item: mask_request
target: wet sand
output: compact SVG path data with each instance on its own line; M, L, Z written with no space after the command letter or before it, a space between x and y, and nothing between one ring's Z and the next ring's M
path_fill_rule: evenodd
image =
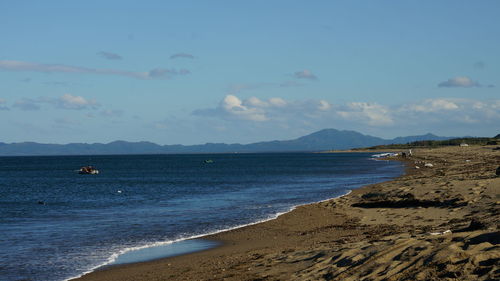
M500 164L500 150L493 150L493 146L475 147L471 146L413 150L414 155L404 160L408 165L406 174L394 180L357 189L343 197L323 202L301 206L290 212L270 221L205 237L224 242L223 246L201 252L147 262L110 267L86 275L76 280L238 280L500 280L500 234L499 230L500 208L500 177L495 176L495 170Z

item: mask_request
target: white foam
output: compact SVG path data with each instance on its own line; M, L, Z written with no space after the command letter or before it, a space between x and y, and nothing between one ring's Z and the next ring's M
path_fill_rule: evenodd
M378 158L391 157L398 156L398 154L397 153L393 153L387 152L389 153L385 153L375 154L370 157L374 158Z

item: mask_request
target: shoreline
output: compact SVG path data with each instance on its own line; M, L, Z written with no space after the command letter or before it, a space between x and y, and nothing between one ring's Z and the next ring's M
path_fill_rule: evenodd
M417 156L406 160L405 174L391 180L358 188L347 194L336 198L298 206L274 219L209 235L202 238L223 242L221 246L198 252L145 262L113 266L97 270L73 280L232 280L314 280L333 280L340 278L351 280L370 277L378 280L387 275L380 264L386 259L374 263L379 267L365 268L374 262L368 253L391 253L395 256L404 256L405 251L414 251L404 262L384 263L385 268L404 266L407 269L389 273L403 281L405 277L418 275L417 280L427 280L438 277L437 266L425 267L417 258L424 249L429 249L428 255L441 251L437 242L434 249L428 245L430 237L443 239L443 233L449 233L456 240L465 239L481 230L456 232L471 225L472 219L465 219L475 197L459 198L456 190L450 189L444 191L435 188L433 182L427 179L440 177L441 187L460 184L460 188L467 188L463 180L446 177L448 164L460 164L464 154L456 153L457 148L418 150ZM469 149L466 156L481 164L481 155L477 156L479 150L493 156L494 161L488 164L488 168L498 163L498 154L478 147ZM488 187L490 200L499 196L493 185L497 186L499 179L489 175L475 184ZM492 209L493 214L484 214L481 222L491 234L495 214L498 210L498 204L489 200L486 205ZM482 269L479 281L484 276L493 276L497 265L489 268L476 263L475 267L461 272L462 277ZM416 169L413 165L422 161L437 163L433 169ZM488 261L500 251L478 255ZM457 158L450 162L443 161L444 156ZM413 272L412 264L419 264L418 272ZM474 171L468 171L465 176L474 176ZM450 244L459 243L448 237ZM455 272L450 265L448 272ZM419 188L412 187L414 182ZM430 190L421 190L423 186Z
M350 195L353 190L362 188L366 186L372 185L377 183L372 184L364 185L350 189L344 194L322 200L296 205L289 208L289 210L269 215L267 218L253 222L211 232L203 234L195 235L184 238L180 238L172 241L161 241L148 245L140 246L124 249L117 253L112 254L106 261L79 275L67 278L62 281L78 280L86 275L101 271L129 265L152 262L167 259L208 251L224 246L226 242L216 237L220 234L264 223L278 219L281 216L292 212L297 208L326 202ZM200 239L211 241L218 245L200 250L186 251L185 253L170 255L165 255L164 257L154 258L126 263L114 264L117 259L124 254L145 249L165 246L192 240L197 240ZM370 158L375 161L399 161L404 165L402 174L388 180L390 181L405 175L408 171L408 167L404 160L399 158L390 159L378 158ZM365 153L368 151L343 151L341 152L356 153ZM377 150L369 152L377 153L385 152L385 150ZM325 152L328 153L338 153L336 152Z
M225 245L225 242L216 238L209 238L225 232L234 231L243 228L268 222L277 219L281 216L292 212L299 207L322 203L349 195L353 190L348 190L345 194L319 201L292 206L288 211L281 212L271 215L265 219L225 229L218 230L208 233L190 236L186 238L181 238L171 241L162 241L154 243L150 245L140 246L124 249L118 253L112 254L108 260L102 264L95 267L77 276L72 277L62 280L65 281L78 280L82 277L91 273L123 266L162 260L211 250ZM192 241L194 240L203 240L212 241L217 245L200 250L187 251L180 254L166 255L163 257L147 259L147 260L124 263L114 264L119 257L130 252L171 245L188 241ZM380 159L374 159L377 161L385 161ZM364 185L358 188L364 187Z
M134 247L129 249L125 249L118 253L112 255L106 262L91 269L77 276L65 279L64 281L79 280L86 275L105 270L132 265L164 260L198 253L208 251L225 246L227 242L217 237L217 235L264 223L275 220L282 216L292 212L298 208L322 203L341 198L347 196L353 192L353 190L360 189L374 184L369 184L348 190L345 194L334 197L318 201L296 205L291 207L289 210L270 215L268 218L250 223L241 225L204 234L195 235L185 238L180 238L173 241L156 242L151 245ZM143 261L119 264L113 264L118 258L120 256L128 252L172 244L192 240L197 240L200 239L212 241L218 245L201 250L190 251L185 253L157 258L150 259ZM389 159L379 158L374 158L373 161L400 161L404 165L402 174L389 180L391 181L408 174L409 167L405 160L400 158ZM341 151L339 152L352 153L365 153L369 151L350 151ZM370 151L371 152L376 153L385 152L385 150L377 151ZM331 152L324 152L327 153L338 153L338 151L333 151Z
M321 203L337 199L350 194L353 190L349 190L347 193L336 197L330 198L315 202L303 204L291 207L289 211L281 212L272 215L266 219L246 224L236 226L231 228L219 230L209 233L191 236L186 238L181 238L173 241L157 242L151 245L128 248L117 254L113 254L105 263L85 272L78 276L66 279L63 281L77 280L86 275L91 273L114 268L124 266L155 261L193 254L205 251L209 251L216 248L225 246L225 242L216 238L209 238L225 232L234 231L243 228L268 222L276 219L283 215L293 212L298 207ZM114 264L115 261L122 255L130 252L169 245L195 240L205 240L214 242L217 245L200 250L187 251L184 253L171 255L167 255L164 257L149 259L142 261Z

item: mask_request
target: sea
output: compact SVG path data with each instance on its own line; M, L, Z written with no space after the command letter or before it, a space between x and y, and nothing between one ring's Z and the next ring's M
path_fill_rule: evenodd
M361 186L384 181L400 176L405 169L400 162L375 160L370 153L292 153L240 154L222 154L149 155L0 157L0 280L11 281L62 281L77 277L101 267L115 264L142 261L181 254L217 246L217 242L203 239L206 235L272 219L300 205L342 196ZM84 165L93 165L101 172L97 175L80 175L77 170Z

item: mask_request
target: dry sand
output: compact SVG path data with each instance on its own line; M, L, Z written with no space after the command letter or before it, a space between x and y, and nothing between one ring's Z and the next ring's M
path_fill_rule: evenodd
M500 206L500 177L495 176L495 170L500 164L500 151L487 147L453 147L434 149L419 149L414 151L414 156L406 160L408 164L406 175L391 181L361 188L344 197L319 203L302 206L274 220L214 235L207 238L223 241L223 246L206 251L148 262L111 267L84 276L78 280L290 280L500 280L499 214ZM425 167L424 163L431 163L434 167Z

